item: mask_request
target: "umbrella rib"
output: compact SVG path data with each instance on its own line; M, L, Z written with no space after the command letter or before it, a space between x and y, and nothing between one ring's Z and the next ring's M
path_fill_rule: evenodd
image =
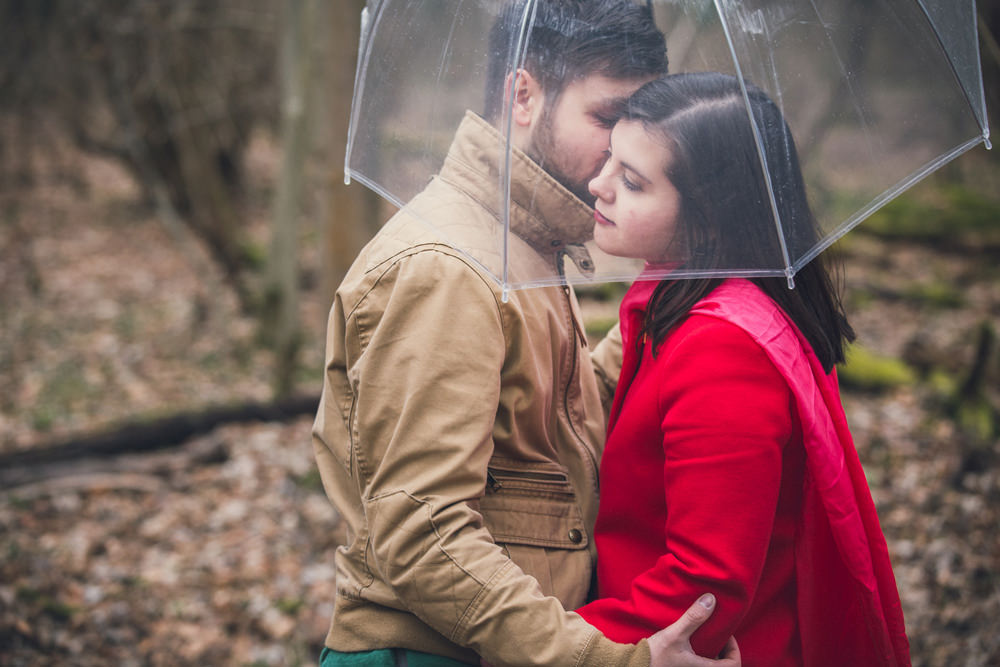
M927 21L936 39L941 51L945 53L945 59L967 102L969 108L974 115L982 133L987 148L991 148L989 137L988 119L985 104L985 93L983 87L982 76L979 77L979 95L982 100L982 106L980 110L972 99L969 92L957 71L952 55L945 46L937 26L931 16L922 0L915 0ZM974 33L978 35L978 17L973 3L973 10L972 14ZM976 69L981 72L982 67L979 49L973 49L976 59Z
M751 107L741 66L737 55L728 20L719 0L713 0L720 19L743 97L754 138L757 151L763 174L774 219L776 230L784 264L784 274L788 280L790 289L794 286L793 278L794 272L790 258L775 195L772 181L766 157L764 153L761 135Z
M982 135L969 140L943 155L927 163L923 167L884 192L840 225L820 243L796 261L794 268L796 272L837 241L848 232L890 201L947 163L984 141Z
M344 185L350 185L352 173L350 166L350 160L352 155L356 130L355 122L359 115L368 63L370 57L372 45L371 37L381 16L384 3L378 3L375 8L376 16L373 21L367 6L363 8L360 17L361 24L359 36L359 46L351 113L349 121L344 163Z
M503 227L502 250L502 284L503 288L502 301L506 304L510 285L509 278L509 241L511 178L513 107L518 75L518 71L523 64L527 48L527 33L530 25L534 23L537 5L536 0L528 0L523 14L513 63L515 66L508 95L506 121L506 136L505 151L501 176L503 191L503 198L501 202L501 211Z
M865 143L871 161L875 161L873 150L874 141L872 139L869 124L870 119L859 103L860 97L857 93L851 77L839 51L836 47L829 28L829 22L824 19L814 0L810 0L810 4L823 29L830 51L836 60L837 66L843 78L844 85L846 85L852 105L858 118L860 127L865 136Z

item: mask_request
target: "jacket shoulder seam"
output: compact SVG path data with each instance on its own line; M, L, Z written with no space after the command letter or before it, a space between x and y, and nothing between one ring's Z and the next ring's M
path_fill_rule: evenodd
M378 267L384 267L381 273L374 279L372 283L357 300L345 317L348 321L354 320L360 340L364 342L364 333L356 319L356 315L358 311L380 284L384 277L405 258L429 252L435 252L444 257L448 257L465 265L478 279L491 295L497 315L500 320L501 328L506 344L508 343L507 323L501 303L493 286L488 279L483 276L480 269L446 244L438 243L427 243L407 248L380 262L366 273L373 271ZM365 341L363 347L367 345Z

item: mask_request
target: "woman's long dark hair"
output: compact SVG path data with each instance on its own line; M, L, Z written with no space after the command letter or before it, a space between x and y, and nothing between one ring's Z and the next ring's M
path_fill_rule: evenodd
M720 73L698 73L667 76L644 85L630 99L622 120L639 121L653 136L662 136L669 144L673 157L666 174L682 197L676 239L689 254L681 270L709 272L721 268L746 270L774 269L785 264L757 146L738 79ZM805 336L827 372L844 359L844 346L855 338L822 255L805 265L795 276L795 288L790 290L785 277L750 277L786 313ZM747 83L748 98L762 141L789 253L797 257L817 243L816 222L809 207L798 158L790 132L777 106L759 89ZM697 301L709 294L723 280L711 277L662 281L651 298L642 332L652 339L654 352L673 327L680 323Z

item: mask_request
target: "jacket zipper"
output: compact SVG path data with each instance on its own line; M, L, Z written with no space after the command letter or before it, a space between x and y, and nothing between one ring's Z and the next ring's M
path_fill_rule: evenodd
M491 476L498 485L502 486L500 479L517 479L545 483L568 483L569 480L567 475L562 473L551 473L534 471L512 470L492 467L488 469L488 478Z
M492 468L487 468L487 485L490 491L496 493L505 488L511 491L517 490L534 491L572 496L571 484L567 475L562 473L549 473L534 471L520 471Z
M487 486L491 491L496 492L500 490L503 486L499 479L496 477L491 469L487 469Z
M595 491L599 491L599 479L597 473L597 464L591 451L586 444L573 422L570 411L569 400L570 389L576 374L579 354L581 349L585 349L587 345L586 338L574 313L572 305L571 288L567 285L563 285L563 292L568 315L576 334L580 340L580 346L573 349L569 376L563 391L564 412L571 431L576 439L577 450L582 450L584 461L588 467L592 484Z

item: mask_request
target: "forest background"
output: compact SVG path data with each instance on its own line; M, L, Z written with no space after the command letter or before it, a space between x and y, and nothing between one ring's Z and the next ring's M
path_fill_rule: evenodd
M360 185L343 186L343 151L355 64L360 0L0 0L0 665L302 665L315 664L331 613L334 552L345 530L324 496L313 464L309 432L321 382L326 315L335 287L357 251L393 210ZM847 308L860 338L842 372L845 406L888 539L916 665L999 665L1000 657L1000 354L996 337L1000 308L1000 155L976 147L851 231L837 249L844 258ZM993 128L1000 105L1000 1L979 2L981 50ZM589 334L596 339L613 323L622 285L580 290Z

